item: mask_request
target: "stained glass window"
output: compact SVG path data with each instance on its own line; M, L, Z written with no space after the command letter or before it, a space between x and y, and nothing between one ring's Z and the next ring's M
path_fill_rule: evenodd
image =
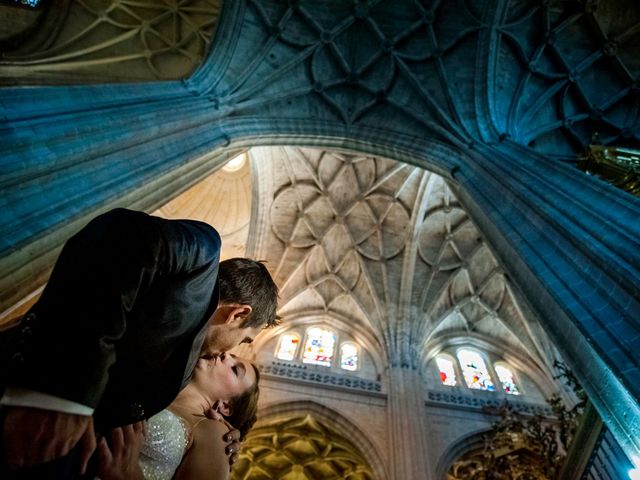
M358 366L358 349L356 345L352 343L344 343L341 348L341 368L347 370L353 371L357 370Z
M285 360L289 361L294 359L297 349L299 343L299 339L298 335L294 334L285 334L281 336L279 345L276 356L278 359Z
M462 369L465 381L469 388L492 391L496 389L495 388L491 379L485 363L481 356L476 352L469 350L460 350L457 355Z
M12 0L14 1L8 0L3 0L1 3L19 5L19 6L32 7L38 7L41 2L41 0Z
M510 369L503 365L497 364L495 367L495 371L501 383L504 390L507 394L520 395L519 389L517 387L514 380L513 374Z
M304 354L303 355L303 363L327 366L331 366L333 358L336 335L331 331L315 327L308 330Z
M443 384L449 386L455 386L457 382L456 379L454 364L450 359L446 357L441 356L436 358L436 362L438 366L439 370L440 379Z

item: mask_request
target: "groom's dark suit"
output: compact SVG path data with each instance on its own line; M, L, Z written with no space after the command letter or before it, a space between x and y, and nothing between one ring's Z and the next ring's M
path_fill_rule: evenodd
M218 295L216 285L221 242L218 233L206 223L184 220L165 220L139 212L117 209L96 218L66 243L40 299L27 315L19 328L15 351L9 368L7 385L49 394L95 408L96 428L105 429L134 422L151 416L170 404L191 372L206 333L206 324L217 307Z

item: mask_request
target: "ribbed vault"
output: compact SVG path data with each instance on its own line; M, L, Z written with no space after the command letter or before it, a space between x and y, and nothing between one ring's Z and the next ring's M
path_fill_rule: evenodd
M25 52L3 50L4 84L96 82L121 54L136 61L147 78L158 78L150 68L161 58L183 78L193 69L217 23L213 46L196 72L182 81L1 89L0 98L2 177L0 181L0 303L5 310L44 282L62 243L96 214L120 205L152 211L223 164L229 151L259 145L302 145L360 152L350 166L337 157L321 167L306 159L311 173L289 172L278 184L279 198L271 185L261 185L260 202L280 200L281 209L295 210L300 219L291 230L276 213L258 219L270 233L250 237L250 252L263 252L261 241L287 256L277 269L291 314L307 309L307 289L316 311L335 311L373 332L389 349L389 363L412 367L424 341L438 340L457 328L486 333L519 309L512 300L522 292L590 395L606 423L628 451L640 452L639 328L640 237L639 200L580 172L574 164L597 132L603 143L638 147L640 140L640 42L640 9L635 1L566 0L392 1L235 0L225 2L218 22L217 3L198 0L163 4L159 15L154 2L99 1L58 3L71 8L96 7L75 26L57 18L28 33L45 39L35 46L25 34ZM412 203L429 184L428 175L388 162L384 156L445 175L448 185L487 240L475 246L455 201L445 198L431 210L425 203ZM544 345L528 344L527 328L514 323L491 332L509 342L521 342L534 358ZM373 163L374 181L343 186L331 179ZM332 200L330 210L342 223L324 217L320 223L307 222L317 199ZM432 230L430 218L420 236L418 226L427 215L443 226ZM77 36L88 24L96 42ZM73 38L81 39L63 52L56 47ZM484 248L493 250L499 263L484 257ZM323 247L325 237L345 251ZM302 200L290 205L284 194ZM385 230L391 220L399 230ZM190 60L185 69L176 58Z
M432 339L442 336L474 334L516 351L542 371L547 371L550 349L544 336L531 334L536 322L532 316L525 318L512 291L513 287L481 234L442 177L422 169L383 158L336 151L295 147L271 148L251 149L250 156L256 167L255 181L260 182L261 199L256 214L263 222L254 230L259 248L254 254L269 261L281 289L280 313L286 319L315 317L317 322L332 323L332 318L343 318L354 332L364 328L384 348L387 364L406 364L417 367L437 346Z
M0 46L4 52L0 61L0 83L8 84L41 82L48 83L72 83L132 81L185 78L199 66L208 50L221 8L222 0L191 0L171 2L118 0L87 0L83 1L57 0L51 9L42 8L31 12L26 9L21 11L0 6L6 16L21 20L8 25L0 37Z

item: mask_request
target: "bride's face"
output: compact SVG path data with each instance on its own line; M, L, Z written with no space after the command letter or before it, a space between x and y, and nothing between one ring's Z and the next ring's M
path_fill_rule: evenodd
M256 382L256 377L254 369L250 362L244 359L228 353L222 353L205 357L199 359L194 375L194 379L204 387L214 399L218 399L227 400L242 394Z

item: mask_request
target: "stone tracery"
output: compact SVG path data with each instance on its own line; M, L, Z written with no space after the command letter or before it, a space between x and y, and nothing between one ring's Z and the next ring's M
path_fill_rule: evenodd
M287 311L287 303L294 303L299 314L321 300L322 310L329 313L336 305L336 299L352 299L352 305L368 305L361 297L374 295L374 303L387 309L385 327L372 325L374 334L383 339L401 321L397 313L411 308L406 302L420 301L428 322L418 317L411 320L415 337L409 340L421 346L437 333L459 329L499 337L537 359L543 358L523 326L525 321L509 288L507 280L481 235L442 178L426 172L383 159L308 149L282 149L273 167L277 179L271 205L264 205L269 211L269 225L281 247L264 250L283 251L277 270L283 279L283 311ZM400 297L394 284L401 278L423 275L426 270L429 281L420 280L416 293ZM375 319L375 311L363 310L362 315ZM419 183L428 182L429 186L421 191ZM406 256L413 253L417 256L407 263ZM413 219L419 212L424 212L419 221ZM304 276L295 272L303 267ZM404 289L410 289L412 284L406 283Z
M265 421L254 428L245 441L246 447L233 471L232 479L236 480L245 479L265 480L269 479L312 480L316 479L337 480L370 480L374 478L370 467L358 451L358 447L316 419L311 414L279 420L275 422Z
M307 141L341 147L348 146L433 167L457 182L467 204L485 213L483 231L502 230L514 250L500 248L522 288L535 284L527 293L549 320L548 330L563 335L574 328L596 329L606 354L593 355L588 345L594 337L570 334L580 347L566 346L577 365L602 365L602 375L622 383L636 375L637 360L633 355L637 334L633 314L637 309L637 207L594 182L583 181L557 160L583 146L593 130L601 130L606 140L638 141L637 114L637 63L632 54L637 22L637 9L617 21L604 2L457 2L449 13L442 2L426 8L417 2L370 2L358 5L340 1L330 16L313 1L262 2L229 2L226 35L219 39L225 55L215 55L185 83L164 85L153 99L140 89L79 90L73 108L87 112L72 121L63 101L55 102L39 89L23 103L8 94L2 112L7 119L8 141L1 147L9 160L4 179L4 253L72 217L78 225L91 212L142 183L148 184L189 157L248 138L274 143ZM333 311L381 333L391 350L404 350L396 365L411 366L421 338L438 345L438 334L456 326L506 339L510 331L526 340L531 327L518 321L520 314L507 280L488 262L476 278L470 273L481 256L454 253L464 242L455 238L444 247L444 259L462 262L452 270L437 271L421 301L401 296L410 289L402 256L414 259L413 244L387 259L375 235L363 236L362 251L352 248L347 260L340 249L329 253L328 240L349 247L348 229L334 226L323 245L306 258L307 250L280 244L292 256L280 269L290 283L289 312L300 312L309 307L295 287L312 284L316 312ZM634 382L600 389L598 381L589 388L605 413L635 392ZM32 258L51 253L47 244L1 264L12 274L4 285L19 283L21 270L43 268ZM363 207L359 227L362 232L372 232L370 211ZM415 279L434 268L415 256ZM379 43L363 42L350 51L347 39L382 38ZM423 217L416 207L405 202L413 226ZM620 416L611 425L625 425L621 439L635 429ZM434 138L455 147L443 154ZM335 77L314 80L326 67ZM31 130L41 132L31 143L24 132ZM585 264L598 276L581 276ZM633 401L613 414L638 407ZM600 74L611 76L601 90ZM365 301L372 291L379 303ZM408 303L421 308L398 311ZM613 318L620 329L607 330ZM384 320L397 322L385 331ZM85 178L81 189L73 179ZM455 149L468 149L468 158ZM297 272L290 265L306 265ZM516 267L524 262L531 271ZM67 234L75 227L64 224ZM622 8L634 6L621 0Z
M208 49L222 3L217 0L178 0L169 2L120 0L116 2L109 0L77 0L73 1L56 2L57 15L48 15L45 20L52 25L38 26L51 31L49 37L41 38L37 33L28 37L13 50L5 49L0 68L4 82L9 82L9 77L18 78L22 76L36 82L44 78L67 82L75 77L76 83L114 81L151 80L188 77L199 65Z

